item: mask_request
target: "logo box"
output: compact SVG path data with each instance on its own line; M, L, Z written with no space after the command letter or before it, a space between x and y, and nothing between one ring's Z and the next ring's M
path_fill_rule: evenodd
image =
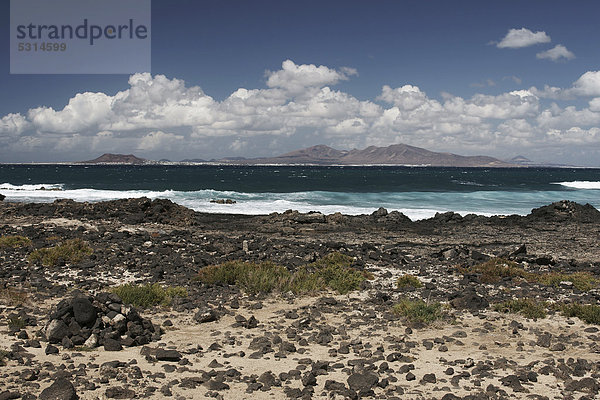
M151 72L151 0L10 0L10 74L130 74L138 72Z

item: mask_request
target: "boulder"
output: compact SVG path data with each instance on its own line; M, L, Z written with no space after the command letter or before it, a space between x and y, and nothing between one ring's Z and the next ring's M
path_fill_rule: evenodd
M57 320L51 320L46 329L46 336L47 340L51 343L57 343L61 342L63 338L69 334L69 329L65 323L61 320Z
M473 311L484 309L489 306L489 302L483 297L476 293L475 289L471 288L467 288L466 290L451 295L449 299L451 304L455 308L460 309L464 309L468 310Z
M349 386L351 390L362 392L366 392L376 386L379 380L378 375L373 372L366 371L362 373L355 373L349 376L347 380Z
M160 361L165 361L176 362L180 361L182 357L180 353L176 350L170 350L160 348L156 350L155 358Z
M97 313L96 309L92 304L87 298L82 297L73 299L72 304L74 316L75 320L81 325L90 325L94 323L96 319Z
M70 381L65 378L58 378L48 387L42 391L39 397L40 400L75 400L80 399L76 393L73 385Z

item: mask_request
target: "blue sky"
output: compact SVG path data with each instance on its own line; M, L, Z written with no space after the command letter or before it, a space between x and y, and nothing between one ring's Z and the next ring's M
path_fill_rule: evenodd
M9 35L2 35L0 50L3 54L0 76L0 161L56 161L92 158L104 152L127 152L150 158L181 159L272 155L320 143L342 148L403 143L462 154L488 154L507 159L520 153L535 160L600 166L600 88L600 24L596 23L600 10L599 2L535 1L218 1L156 0L152 2L152 74L134 78L128 75L9 75ZM118 113L131 109L132 80L138 92L161 88L170 105L149 97L133 107L145 116ZM1 2L0 23L5 33L9 30L9 1ZM87 118L75 111L83 100L98 115L86 108ZM112 106L116 93L122 93L120 107ZM255 92L240 93L240 87ZM159 114L154 121L147 114ZM64 106L77 98L69 109Z

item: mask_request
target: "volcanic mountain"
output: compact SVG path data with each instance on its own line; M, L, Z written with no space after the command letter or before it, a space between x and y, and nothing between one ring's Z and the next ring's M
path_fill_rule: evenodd
M148 160L141 158L134 156L136 155L131 154L127 155L106 153L101 156L95 159L86 161L82 161L79 163L90 164L144 164L148 162Z
M419 166L483 167L512 167L517 165L487 156L463 156L451 153L433 152L425 149L404 144L398 144L385 147L370 146L362 150L355 149L348 151L339 150L323 145L319 145L287 153L276 157L239 160L235 163L250 164L304 164L327 165L396 165ZM233 161L223 159L222 162L230 163Z

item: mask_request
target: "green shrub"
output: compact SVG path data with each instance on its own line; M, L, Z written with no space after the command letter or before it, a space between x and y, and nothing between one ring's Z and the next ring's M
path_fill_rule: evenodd
M422 300L417 300L403 299L392 307L392 311L397 314L406 318L409 322L429 324L443 317L441 304L437 302L431 303L427 303Z
M143 308L147 308L152 306L161 305L168 306L174 297L187 297L187 290L182 287L169 287L165 289L157 283L154 284L139 285L127 284L121 285L111 290L114 293L119 296L124 303Z
M317 269L331 267L337 268L344 267L350 267L353 262L353 258L347 255L337 252L333 252L308 265L308 267L316 268Z
M258 264L254 264L250 263L246 268L241 268L242 273L239 276L237 283L244 288L249 294L270 293L276 290L280 290L288 284L290 279L290 273L285 267L269 262L265 262Z
M409 287L416 288L421 288L423 285L421 281L416 277L412 275L408 274L400 276L397 280L396 284L398 288L405 288Z
M327 288L327 284L321 275L311 272L306 268L301 268L291 275L290 279L286 286L280 291L291 291L295 294L301 294L314 293L325 290Z
M570 274L567 274L555 272L550 272L552 273L543 274L538 277L538 281L543 284L550 286L559 286L562 281L571 282L575 288L581 291L588 291L597 286L598 280L592 276L589 272L578 272Z
M32 252L29 256L29 260L32 262L40 262L45 266L57 266L60 260L70 263L76 263L81 261L84 257L92 254L93 250L89 247L87 243L80 239L70 239L54 247L38 249Z
M476 273L480 274L480 280L484 283L498 283L502 278L509 277L513 278L517 277L526 279L530 274L518 266L515 262L500 258L493 258L485 262L469 267L464 267L459 270L463 273Z
M505 313L519 313L523 315L528 318L546 318L546 302L538 302L533 299L517 299L515 300L511 300L500 303L494 305L494 310Z
M10 235L6 236L0 236L0 249L5 248L11 248L11 249L29 246L31 244L31 240L27 237L15 235Z
M250 294L292 291L297 294L301 294L321 291L328 287L342 294L358 289L360 285L368 276L363 272L350 267L353 258L337 253L332 253L315 262L300 268L296 272L292 273L282 266L267 261L259 263L236 261L231 261L220 265L203 267L196 278L203 283L237 285Z
M515 262L499 258L495 258L487 261L487 262L470 267L463 267L458 269L462 273L476 273L480 274L480 280L485 283L495 283L506 277L516 278L520 278L530 282L535 282L549 286L559 286L560 282L566 281L572 282L574 287L582 291L587 291L596 287L599 282L590 272L578 272L570 274L557 272L539 273L529 272L518 266Z
M600 305L584 305L576 303L566 304L560 305L560 309L562 313L565 317L576 317L589 324L593 324L600 325Z

